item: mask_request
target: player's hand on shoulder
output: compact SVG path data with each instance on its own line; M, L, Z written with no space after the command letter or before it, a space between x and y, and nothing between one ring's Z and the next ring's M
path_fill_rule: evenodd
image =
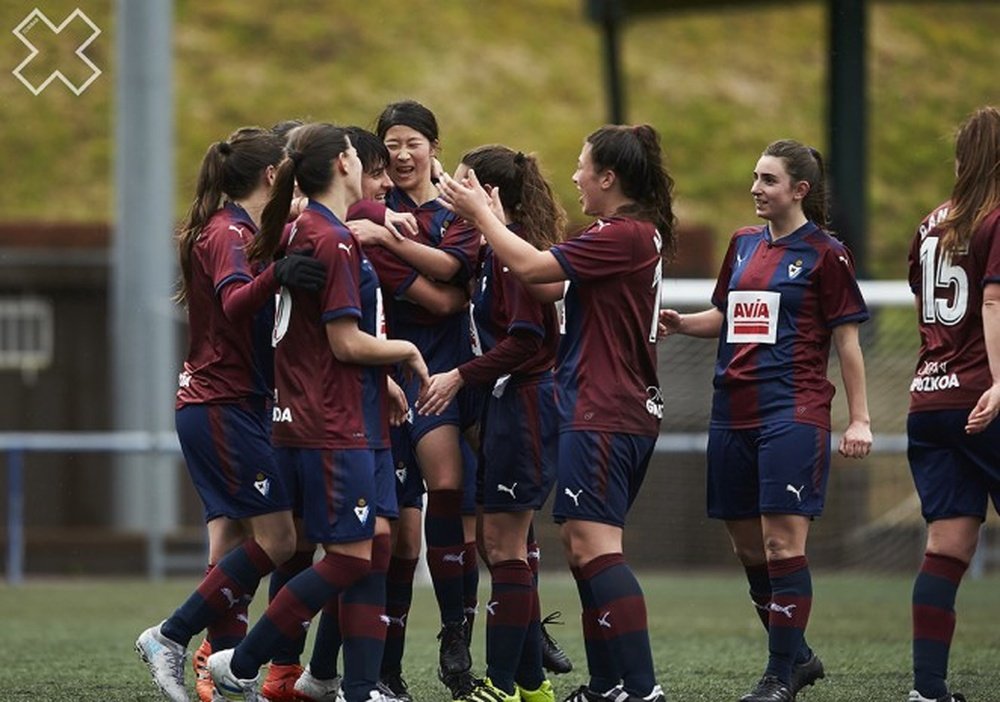
M397 240L403 240L409 237L416 237L419 233L419 227L415 216L411 213L399 213L387 208L384 222L384 226Z
M347 226L362 245L368 247L385 245L389 239L396 236L385 227L367 219L359 219L357 220L351 220L346 223Z

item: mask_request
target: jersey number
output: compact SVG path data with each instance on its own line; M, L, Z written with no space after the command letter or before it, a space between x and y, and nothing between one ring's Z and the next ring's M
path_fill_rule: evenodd
M950 253L945 252L938 256L938 237L928 236L922 241L919 252L922 281L922 305L921 314L923 323L933 323L938 322L950 326L957 324L964 318L967 309L969 294L969 286L968 277L965 270L952 264ZM950 302L945 295L950 289L952 293ZM938 297L938 291L946 293Z

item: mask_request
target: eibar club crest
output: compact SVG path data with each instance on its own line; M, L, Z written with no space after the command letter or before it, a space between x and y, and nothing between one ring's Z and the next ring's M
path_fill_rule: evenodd
M364 498L359 498L355 507L354 512L359 521L363 524L366 523L370 510L370 508L367 502Z

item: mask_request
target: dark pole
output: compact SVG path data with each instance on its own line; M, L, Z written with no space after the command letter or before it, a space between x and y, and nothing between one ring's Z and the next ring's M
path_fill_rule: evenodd
M866 37L867 31L866 0L829 0L829 22L830 26L828 114L829 148L827 156L834 230L854 254L858 275L863 278L867 272L866 140Z
M619 40L620 28L620 13L608 6L602 25L604 36L606 81L608 86L609 108L610 121L614 124L625 124L624 102L620 62L620 44Z

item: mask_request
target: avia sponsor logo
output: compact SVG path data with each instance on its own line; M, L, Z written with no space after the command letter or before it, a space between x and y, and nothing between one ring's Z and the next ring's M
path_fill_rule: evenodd
M780 293L767 291L747 291L735 290L729 292L727 311L727 343L763 343L772 344L776 342L778 316L780 308Z

